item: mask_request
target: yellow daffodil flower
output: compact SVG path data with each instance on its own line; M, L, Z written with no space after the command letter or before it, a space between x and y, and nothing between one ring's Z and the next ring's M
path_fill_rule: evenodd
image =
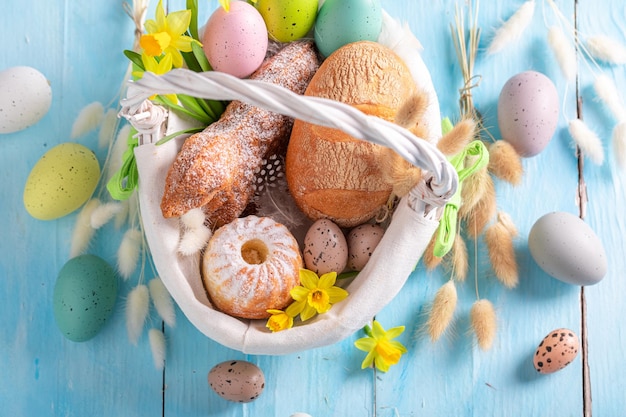
M392 340L397 337L404 331L405 327L403 326L394 327L386 331L378 321L373 321L372 328L366 327L365 330L367 336L359 339L355 342L355 346L359 349L368 353L361 365L362 369L373 365L379 370L383 372L387 372L391 366L398 363L402 355L407 352L406 347L399 342Z
M148 55L142 52L141 58L145 71L142 70L133 71L132 75L137 79L142 78L144 73L146 71L151 72L157 75L162 75L168 72L172 69L172 58L171 54L166 54L159 60L156 58ZM175 103L178 101L177 96L174 94L164 96L171 101ZM152 96L151 99L152 99L156 96Z
M301 285L292 289L290 293L295 302L295 310L299 312L301 320L305 321L313 317L317 314L325 313L336 303L343 300L348 296L348 292L342 288L334 286L336 281L337 273L333 272L324 274L320 277L312 271L305 269L301 269L299 274Z
M192 50L191 43L196 41L192 37L184 35L188 28L191 21L191 10L185 10L177 11L166 15L162 4L162 0L160 0L157 6L154 20L150 19L145 22L145 26L147 33L141 36L140 45L146 54L153 57L159 56L163 54L172 56L172 60L173 66L177 68L182 67L183 63L183 58L180 52L189 52Z
M219 0L219 2L223 9L227 12L231 11L230 10L230 0ZM257 3L257 0L252 0L252 3Z

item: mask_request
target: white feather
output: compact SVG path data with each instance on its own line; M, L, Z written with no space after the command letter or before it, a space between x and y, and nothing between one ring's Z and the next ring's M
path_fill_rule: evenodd
M96 208L93 211L90 218L91 227L95 229L99 229L107 223L117 215L122 209L122 205L117 202L109 202L100 205Z
M182 215L180 218L185 228L190 229L195 229L203 226L205 221L205 214L202 208L195 208Z
M602 74L595 79L594 88L598 97L608 109L616 120L626 120L626 109L623 105L619 96L617 87L613 81L609 76Z
M586 48L590 55L594 58L607 63L620 65L622 64L626 64L626 45L614 39L604 35L598 35L596 36L588 37L586 43Z
M561 28L557 26L552 26L548 32L548 42L551 47L556 58L562 73L567 82L571 82L575 80L577 71L577 66L576 51L573 43L568 40Z
M136 229L128 229L125 233L120 244L117 254L117 262L118 270L124 279L129 279L136 268L140 253L142 240L142 236L140 231Z
M487 50L487 54L493 54L499 52L513 42L517 41L519 39L530 24L534 15L535 5L535 0L528 0L506 21L497 29Z
M618 165L621 169L626 169L626 121L622 121L616 125L613 130L612 139L614 154L616 161Z
M166 342L164 333L160 329L151 328L148 333L150 346L153 358L154 364L157 370L163 370L165 366L166 352Z
M148 283L151 298L154 306L161 319L170 327L174 327L176 320L174 305L173 301L167 289L160 278L157 277L153 279Z
M212 235L211 230L203 226L195 229L189 229L185 230L178 247L178 252L184 256L188 256L196 254L205 247Z
M93 102L84 107L79 113L73 124L71 132L71 138L74 139L82 136L97 128L102 121L104 114L104 109L102 104L98 102Z
M140 337L148 315L149 309L149 291L147 285L139 284L129 292L126 302L126 326L129 339L133 344L137 344Z
M407 22L402 23L390 16L387 12L383 11L383 24L382 29L377 42L396 52L399 56L403 57L406 52L414 53L423 49L422 45L413 33Z
M91 225L91 217L93 212L97 209L100 204L100 200L96 198L93 198L86 203L78 214L72 235L70 249L70 259L81 254L87 249L96 231Z
M115 131L118 120L117 111L114 109L108 109L103 117L98 136L98 144L101 149L109 147L110 142L115 138Z
M601 141L597 135L580 119L574 119L569 122L569 132L574 141L581 149L584 154L588 156L593 163L597 165L602 165L604 161L604 154Z

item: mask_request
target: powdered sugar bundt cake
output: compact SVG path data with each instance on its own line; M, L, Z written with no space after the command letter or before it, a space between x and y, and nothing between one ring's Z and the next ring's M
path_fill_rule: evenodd
M290 290L299 284L299 271L302 266L302 259L297 241L285 226L267 217L248 216L236 220L218 229L210 240L203 256L202 271L203 281L212 302L217 309L232 316L249 319L260 319L269 317L267 309L284 309L291 301Z

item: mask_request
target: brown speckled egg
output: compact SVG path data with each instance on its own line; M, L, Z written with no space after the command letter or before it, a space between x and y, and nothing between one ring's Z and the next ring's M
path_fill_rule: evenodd
M348 235L347 239L348 245L348 268L355 271L360 271L365 267L376 247L379 243L383 236L384 230L381 226L374 224L363 224L352 229Z
M320 275L330 272L335 272L340 273L346 268L348 257L348 244L341 228L333 222L327 219L319 219L310 227L305 236L304 243L303 257L306 268Z
M250 362L237 360L233 360L220 363L214 366L208 374L208 382L211 388L220 396L225 399L230 401L243 403L250 402L259 397L263 390L265 385L265 380L264 375L261 369Z
M546 374L552 373L560 370L567 366L576 358L579 348L579 342L578 338L574 332L565 328L561 328L552 331L541 341L535 353L533 360L534 367L539 373Z

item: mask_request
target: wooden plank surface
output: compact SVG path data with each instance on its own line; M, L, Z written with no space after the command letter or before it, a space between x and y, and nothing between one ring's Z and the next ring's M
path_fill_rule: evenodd
M363 354L352 346L359 334L332 346L285 356L254 356L232 351L203 336L178 311L176 327L164 327L168 347L165 372L154 369L145 332L136 346L127 341L124 319L124 301L140 274L121 282L121 294L112 320L95 339L81 344L63 339L52 318L52 292L57 273L69 256L69 242L76 215L49 222L35 220L25 212L22 202L23 185L34 163L52 146L70 140L71 126L79 111L92 101L113 105L127 66L121 51L131 45L133 26L118 2L95 0L88 2L39 2L28 0L5 5L5 20L1 28L0 70L16 65L30 65L42 71L50 80L54 92L51 110L40 123L21 132L0 136L0 176L4 181L0 212L0 317L0 369L6 377L0 379L0 402L3 415L124 416L288 416L300 410L313 416L586 415L611 416L623 414L626 363L623 295L626 289L625 233L626 175L616 164L610 141L614 121L596 100L592 87L594 76L604 72L612 77L621 91L626 91L626 74L623 66L591 65L580 59L578 84L566 85L546 41L547 27L560 23L547 1L537 1L533 23L519 42L500 54L488 56L483 52L495 29L521 5L522 1L481 2L478 22L484 33L476 71L482 78L472 94L492 134L498 136L496 105L499 91L510 76L530 68L545 73L555 82L563 105L557 132L544 153L523 161L525 172L522 183L515 187L497 182L498 207L512 216L520 232L516 243L521 285L510 291L497 282L487 262L483 241L476 243L478 294L493 301L498 313L498 336L491 351L481 352L469 332L468 310L476 297L474 270L459 290L454 330L434 344L422 332L427 305L448 276L440 271L428 272L421 263L396 299L376 317L386 327L406 325L406 332L399 338L410 350L387 374L359 369ZM585 158L581 169L588 198L584 218L605 244L610 269L602 283L584 289L586 313L583 320L580 288L558 282L539 269L527 249L528 232L539 216L555 210L579 214L579 163L565 126L576 115L578 97L582 99L583 118L603 140L606 162L598 167ZM394 17L405 19L424 46L423 57L432 74L444 115L457 118L461 79L448 27L454 20L454 1L382 1L383 7ZM541 338L554 328L568 327L581 334L581 325L586 324L589 377L585 399L582 354L566 369L550 376L537 375L532 366L532 355ZM205 378L213 365L229 359L246 359L260 366L266 374L266 389L260 399L245 405L226 402L211 391ZM570 26L577 22L581 36L606 34L625 43L624 6L620 0L582 1L567 0L556 3ZM90 251L113 263L122 232L107 226L97 237ZM97 131L77 140L95 150L103 163L104 151L98 148ZM213 1L200 4L203 20L218 4ZM148 326L162 328L162 323L152 311ZM170 11L184 7L183 0L168 0ZM466 1L458 5L467 12ZM147 14L153 17L154 3Z

